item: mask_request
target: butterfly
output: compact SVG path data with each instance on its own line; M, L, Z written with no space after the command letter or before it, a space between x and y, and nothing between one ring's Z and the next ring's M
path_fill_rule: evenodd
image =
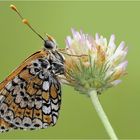
M61 84L59 80L59 76L64 74L64 64L65 60L63 55L58 51L56 42L52 36L48 35L46 40L35 31L26 19L23 18L15 6L11 5L10 7L17 13L24 23L44 41L44 45L43 49L34 53L21 63L21 65L8 76L5 80L0 83L0 132L4 132L13 129L25 129L30 130L40 128L46 128L55 125L58 118L60 108L61 104Z

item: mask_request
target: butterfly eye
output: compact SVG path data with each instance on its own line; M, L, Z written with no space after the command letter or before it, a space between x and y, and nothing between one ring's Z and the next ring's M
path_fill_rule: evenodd
M55 49L56 47L55 43L54 42L50 40L46 40L44 43L44 47L47 49Z

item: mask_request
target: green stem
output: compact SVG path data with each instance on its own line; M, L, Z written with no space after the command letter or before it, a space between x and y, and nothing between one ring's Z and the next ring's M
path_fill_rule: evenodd
M95 90L93 90L89 92L89 94L91 98L93 104L97 113L103 124L108 134L112 140L118 140L118 139L109 121L106 114L105 113L99 101L97 93Z

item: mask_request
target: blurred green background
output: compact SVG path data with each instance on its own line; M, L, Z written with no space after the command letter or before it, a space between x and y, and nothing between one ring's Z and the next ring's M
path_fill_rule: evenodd
M129 53L127 57L129 62L128 69L128 75L123 78L123 82L119 85L106 91L100 96L100 100L119 138L124 139L128 139L140 138L140 61L140 2L75 2L46 2L44 1L40 2L0 2L0 80L2 80L28 56L41 48L44 43L25 26L21 22L17 16L9 7L10 3L15 4L22 13L39 33L44 36L46 32L54 36L61 48L65 48L65 37L71 34L70 30L72 26L78 30L82 29L85 32L93 35L97 32L103 35L109 39L110 36L113 32L116 36L116 40L117 46L123 40L126 42L129 48ZM109 138L95 111L89 98L73 90L73 88L63 85L62 106L58 122L56 126L48 129L32 131L22 131L18 130L0 134L0 139L8 138L17 139L21 138L43 139L47 138L52 139L56 138L87 139L99 139Z

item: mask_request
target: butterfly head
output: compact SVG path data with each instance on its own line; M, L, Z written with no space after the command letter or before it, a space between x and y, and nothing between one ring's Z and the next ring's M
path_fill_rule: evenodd
M50 50L55 50L57 46L55 39L51 36L49 35L47 35L47 38L44 42L44 48Z

